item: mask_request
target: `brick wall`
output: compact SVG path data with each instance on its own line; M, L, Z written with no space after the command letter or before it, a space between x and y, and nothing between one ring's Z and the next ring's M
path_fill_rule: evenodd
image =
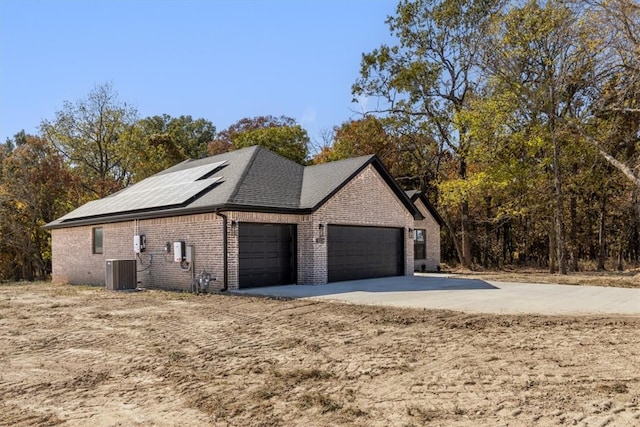
M413 275L413 241L408 235L408 230L414 226L414 219L381 177L374 167L370 165L338 192L335 196L313 213L312 218L312 230L318 230L319 223L339 225L360 225L403 228L405 248L405 275ZM315 245L315 257L314 274L309 283L327 283L327 246L326 238L324 243Z
M210 283L212 289L221 288L223 284L222 241L222 219L213 213L205 214L125 222L100 225L103 229L103 254L92 254L92 231L94 226L77 227L52 230L53 272L53 281L58 282L105 285L106 259L138 259L138 286L185 290L191 290L192 271L185 272L181 269L180 264L173 261L173 241L182 241L195 247L195 261L192 266L196 275L204 269L219 280ZM138 233L146 236L146 250L137 257L133 250L133 237L136 233L136 228ZM166 247L168 242L171 246L171 252L167 254Z
M414 267L415 271L422 271L422 266L424 263L426 271L437 271L440 263L440 227L438 223L420 199L418 199L414 203L426 219L415 221L414 228L426 230L426 259L414 259Z

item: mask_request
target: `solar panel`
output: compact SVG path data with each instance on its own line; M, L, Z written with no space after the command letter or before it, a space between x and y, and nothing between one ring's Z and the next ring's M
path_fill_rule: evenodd
M197 196L221 180L222 176L203 178L212 173L227 161L222 161L178 171L152 176L142 181L108 197L89 202L62 217L60 221L110 214L164 207L178 206Z

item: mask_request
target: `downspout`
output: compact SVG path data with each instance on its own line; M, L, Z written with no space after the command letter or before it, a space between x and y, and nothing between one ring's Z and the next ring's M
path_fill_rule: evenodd
M224 214L221 213L217 210L215 210L215 214L223 219L223 265L223 276L224 276L222 292L229 290L228 289L228 244L227 240L228 232L228 217Z

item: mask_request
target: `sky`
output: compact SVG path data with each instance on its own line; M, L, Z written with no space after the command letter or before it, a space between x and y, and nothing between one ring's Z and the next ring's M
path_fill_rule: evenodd
M397 0L83 0L0 0L0 143L22 130L36 135L42 119L53 120L65 101L74 102L86 97L95 86L110 82L118 94L119 100L135 107L140 117L167 114L173 116L188 115L209 120L221 131L242 118L262 115L291 116L304 127L313 141L320 142L322 134L366 109L367 99L352 104L351 86L359 76L361 55L383 45L393 43L385 19L395 11Z

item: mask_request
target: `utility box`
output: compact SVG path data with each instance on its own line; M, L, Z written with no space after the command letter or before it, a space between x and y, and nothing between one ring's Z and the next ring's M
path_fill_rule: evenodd
M106 260L106 288L109 290L131 290L137 288L137 264L136 260L112 260Z
M138 254L145 251L146 245L146 239L145 235L134 235L133 244L134 249L134 253Z
M185 242L183 241L175 241L174 244L173 248L174 254L174 262L176 262L180 263L184 261L186 256L185 249Z

